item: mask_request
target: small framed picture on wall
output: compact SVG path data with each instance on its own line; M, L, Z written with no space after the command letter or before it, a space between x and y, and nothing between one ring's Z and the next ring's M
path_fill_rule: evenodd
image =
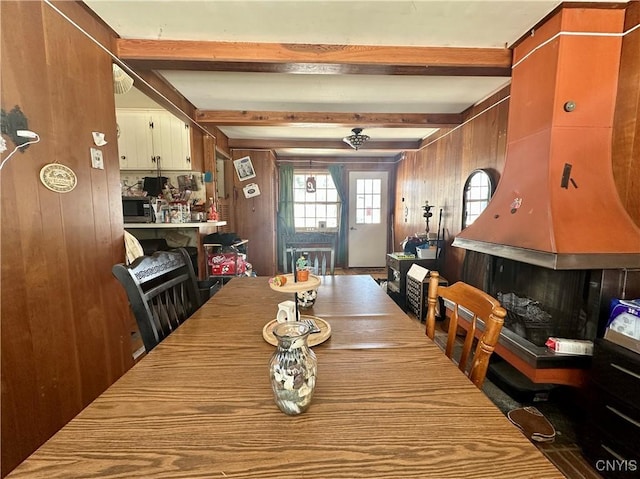
M233 161L239 180L242 181L256 177L256 174L249 156L247 156Z

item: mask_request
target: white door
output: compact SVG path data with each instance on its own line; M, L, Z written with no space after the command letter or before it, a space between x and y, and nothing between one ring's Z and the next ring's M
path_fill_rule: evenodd
M349 204L348 221L349 225L348 238L348 267L384 267L386 263L388 225L387 218L388 172L349 172Z

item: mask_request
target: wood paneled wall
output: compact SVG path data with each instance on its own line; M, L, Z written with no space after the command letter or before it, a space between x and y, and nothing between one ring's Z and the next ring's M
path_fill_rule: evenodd
M445 259L442 274L451 281L459 278L464 251L449 245L461 230L462 212L462 192L465 181L471 171L478 168L489 169L497 182L504 165L506 145L506 130L508 111L508 87L466 112L466 118L471 118L488 108L484 113L455 130L440 130L433 137L426 139L420 152L407 152L405 159L398 165L395 196L394 251L401 251L401 243L405 237L425 232L426 225L422 207L427 200L433 206L429 232L435 233L438 229L439 212L442 208L442 221L440 229L444 229L444 238L446 242Z
M613 142L613 166L614 178L623 204L636 224L640 225L640 76L640 28L623 37L618 95L616 101L616 110L614 119ZM626 13L625 26L625 32L640 23L640 1L634 1L629 3Z
M249 156L251 160L257 177L243 181L239 180L232 163L228 165L233 177L233 184L230 194L230 204L235 231L241 238L249 240L248 247L248 259L257 275L262 276L272 276L276 274L276 244L277 176L275 162L275 156L271 150L238 150L234 149L231 156L233 160ZM256 183L259 187L261 195L245 199L242 188L251 183Z
M1 170L1 365L2 387L1 393L2 477L6 474L123 374L132 364L128 303L123 290L111 273L112 264L124 261L123 224L120 194L115 112L110 57L45 3L31 1L1 1L0 5L1 27L1 108L7 112L18 104L28 119L28 127L40 135L41 141L14 155ZM73 169L78 179L76 189L64 194L49 191L39 181L40 168L50 162L59 162ZM75 2L59 2L59 6L105 46L112 41L111 33ZM105 132L108 144L102 147L105 169L101 170L90 168L90 148L94 146L91 131ZM14 147L10 137L4 136L10 149Z

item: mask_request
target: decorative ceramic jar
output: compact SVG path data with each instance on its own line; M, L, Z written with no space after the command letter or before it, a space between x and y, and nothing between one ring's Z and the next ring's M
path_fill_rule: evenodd
M315 290L310 290L297 293L297 301L298 307L302 309L306 309L312 307L316 301L317 295L317 290L313 289Z
M278 342L276 349L270 360L270 378L276 404L283 413L290 415L296 415L306 411L311 402L315 386L317 371L317 360L315 354L308 346L307 339L310 332L310 326L302 322L292 321L279 324L274 328L273 333Z
M308 281L309 277L309 271L307 270L298 270L297 273L297 281L299 282L303 282Z

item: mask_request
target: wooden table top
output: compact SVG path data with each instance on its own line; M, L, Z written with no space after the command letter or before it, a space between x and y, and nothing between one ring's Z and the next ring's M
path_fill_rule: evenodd
M403 313L369 276L324 277L314 309L306 311L330 322L333 337L314 348L318 359L318 380L310 410L298 416L286 416L275 406L269 381L268 363L274 348L262 339L262 326L275 317L278 302L291 298L269 288L266 277L233 279L201 309L9 475L10 478L130 478L134 477L185 478L400 478L560 478L564 477L445 356L425 335L423 326Z

